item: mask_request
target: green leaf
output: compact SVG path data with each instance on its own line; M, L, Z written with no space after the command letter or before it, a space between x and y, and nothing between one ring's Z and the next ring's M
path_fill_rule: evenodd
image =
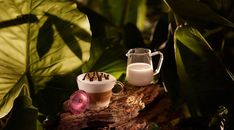
M105 17L115 25L118 26L122 26L128 23L131 23L136 25L140 30L143 29L144 23L145 25L146 11L146 0L104 0L89 0L86 5L87 6L91 9Z
M205 4L196 0L164 0L171 8L174 12L183 18L190 23L192 23L196 25L210 25L211 23L214 24L222 25L230 27L234 27L234 24L227 19L218 14L211 9Z
M14 103L14 101L18 96L20 92L27 82L27 78L26 75L22 75L18 81L19 82L16 82L12 88L11 88L11 86L10 86L12 81L14 77L14 76L11 75L13 74L9 74L9 77L3 77L7 75L3 73L2 75L1 73L1 80L0 82L1 86L6 87L4 90L4 88L0 90L1 95L5 95L3 96L1 96L0 109L1 107L0 112L1 116L0 118L1 118L8 114L12 108ZM7 88L10 88L10 90ZM16 76L15 78L17 78Z
M232 0L211 0L213 1L207 0L203 0L201 1L205 3L215 11L222 15L223 16L229 16L231 11L233 7L232 2Z
M123 38L124 42L124 44L128 47L126 48L131 48L142 47L142 48L146 47L146 45L144 41L143 37L139 29L133 24L128 23L128 25L127 23L124 27L124 35L123 33L124 37L123 35L124 39Z
M127 60L125 56L126 50L122 45L117 44L110 40L104 39L106 40L100 39L94 39L94 40L92 43L91 52L91 56L89 62L85 65L83 66L82 70L83 72L92 71L100 71L109 73L116 77L118 79L121 75L125 73Z
M0 91L0 118L5 116L10 110L16 97L18 96L22 88L26 84L28 84L32 90L31 92L36 93L45 87L46 82L50 80L56 75L64 75L78 68L89 59L90 41L90 26L87 17L77 9L75 3L56 0L32 0L28 1L10 0L2 0L0 3L0 10L1 14L0 19Z
M212 49L207 42L199 32L199 31L189 26L183 26L178 28L175 32L175 54L177 70L179 78L181 85L181 89L188 104L189 104L191 112L194 116L208 115L215 111L215 110L219 105L223 105L232 108L233 98L232 93L234 89L234 83L232 77L228 73L228 71L221 60L216 56Z
M151 48L152 50L156 48L157 49L162 49L162 46L165 46L164 44L165 44L166 41L167 43L168 37L168 31L169 33L168 27L168 23L169 19L168 18L168 14L161 14L158 20L154 29L154 31L152 35Z
M178 78L176 65L175 58L174 41L173 43L174 37L175 36L170 33L166 42L165 41L166 45L164 49L163 48L163 53L164 57L163 64L161 70L161 77L164 87L168 90L168 94L170 98L173 102L174 105L179 104L179 108L181 105L179 103L181 99L180 87L179 80ZM171 31L170 29L169 31Z
M37 130L37 124L36 126L38 114L38 109L34 107L33 108L32 101L29 97L25 96L20 96L15 100L15 104L12 111L11 118L9 120L7 126L3 129L6 130L11 130L15 129L20 130ZM26 122L28 123L25 123Z

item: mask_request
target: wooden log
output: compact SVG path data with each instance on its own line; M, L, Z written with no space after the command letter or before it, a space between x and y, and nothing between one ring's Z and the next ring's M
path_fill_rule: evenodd
M147 125L147 120L142 119L137 117L142 110L149 104L155 100L160 94L163 90L160 86L159 84L154 84L146 86L140 87L132 86L128 84L125 84L124 91L120 94L112 97L109 107L99 111L94 111L86 110L85 112L78 115L75 115L68 111L66 111L60 114L60 122L58 128L58 130L68 130L91 129L114 129L118 130L127 129L133 129L131 130L138 129L142 129L146 127Z

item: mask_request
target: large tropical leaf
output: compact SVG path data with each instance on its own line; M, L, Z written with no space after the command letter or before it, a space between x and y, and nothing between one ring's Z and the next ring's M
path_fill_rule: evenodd
M74 70L81 66L84 62L88 60L89 56L90 42L89 44L90 36L89 23L85 14L78 11L75 4L61 0L0 0L0 13L1 11L0 20L0 118L5 116L11 109L15 99L19 94L24 84L29 84L30 88L34 94L35 93L44 88L46 82L50 80L53 76L58 75L65 74Z
M146 13L146 0L87 0L86 3L82 2L87 5L86 6L105 17L110 21L117 26L122 26L128 23L131 23L136 25L139 29L143 29L145 23ZM76 1L80 1L82 0L78 0Z
M234 91L234 81L230 74L219 58L217 57L212 49L207 42L199 32L199 31L189 26L184 26L178 28L175 32L175 54L177 69L178 74L181 85L181 89L183 93L185 98L191 109L192 114L196 116L207 115L211 114L213 112L217 109L219 105L223 105L229 108L233 111L233 104L234 100L232 92Z
M209 27L211 25L222 25L230 27L234 27L234 24L224 17L218 14L205 4L199 1L195 0L164 0L171 8L174 12L183 18L188 22L195 25L200 26L202 25L205 26Z

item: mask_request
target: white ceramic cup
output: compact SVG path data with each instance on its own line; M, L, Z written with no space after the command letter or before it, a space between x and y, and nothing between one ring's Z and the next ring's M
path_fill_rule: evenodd
M89 73L84 73L80 75L77 76L77 82L79 90L83 90L84 91L89 95L90 101L88 107L89 110L101 110L109 106L110 100L112 96L112 89L113 89L115 85L117 85L121 86L122 89L124 85L119 81L117 81L115 77L110 74L108 74L104 72L87 72Z

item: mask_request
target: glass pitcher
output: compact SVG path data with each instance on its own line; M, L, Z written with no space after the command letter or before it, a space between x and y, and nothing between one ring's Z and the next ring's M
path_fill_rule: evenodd
M135 48L129 50L126 55L128 58L127 62L126 79L128 82L129 83L135 86L145 86L151 84L152 80L153 82L153 77L159 73L162 65L163 59L163 55L160 51L156 51L151 53L151 50L144 48ZM156 56L154 55L158 55L160 56L159 61L157 67L154 72L153 67L152 60L152 56Z

